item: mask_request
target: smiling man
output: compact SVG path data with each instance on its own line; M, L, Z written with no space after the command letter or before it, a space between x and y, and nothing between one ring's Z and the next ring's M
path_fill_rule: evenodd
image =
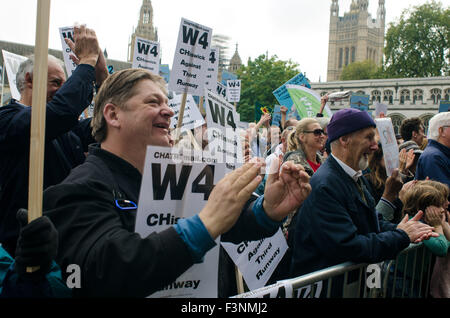
M251 195L261 181L259 174L262 163L248 163L225 176L213 189L204 208L195 216L180 220L167 230L144 237L134 232L138 201L145 161L147 145L170 147L169 124L174 112L168 105L164 79L143 69L127 69L111 75L105 82L96 97L92 128L97 144L90 145L86 162L74 169L62 183L46 190L44 194L44 212L53 222L59 233L59 249L57 261L64 268L71 264L78 264L81 269L81 289L73 291L76 296L122 296L145 297L171 283L191 266L201 261L206 252L214 247L216 238L220 235L227 236L236 243L245 240L255 240L275 234L284 217L292 210L298 208L310 191L309 178L300 165L283 165L279 178L277 173L267 180L267 194L251 201Z
M329 139L331 143L332 154L311 179L312 192L302 205L296 225L291 270L292 277L298 276L341 263L346 261L375 263L388 259L392 259L412 242L417 242L436 235L428 225L418 222L423 213L419 213L409 221L405 219L398 225L382 220L376 212L376 202L367 189L367 182L362 175L361 171L368 167L368 157L378 148L375 138L375 123L368 113L353 109L344 109L335 113L327 127Z

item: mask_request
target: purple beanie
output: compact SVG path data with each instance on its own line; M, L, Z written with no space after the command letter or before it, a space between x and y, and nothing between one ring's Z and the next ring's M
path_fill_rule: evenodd
M337 111L332 117L327 127L328 139L330 143L340 137L362 129L369 127L376 127L376 124L369 114L365 111L361 111L357 109L353 108L348 108Z

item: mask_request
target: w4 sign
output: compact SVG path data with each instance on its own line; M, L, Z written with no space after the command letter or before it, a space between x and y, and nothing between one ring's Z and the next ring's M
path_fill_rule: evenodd
M132 67L135 68L147 69L154 74L159 75L160 47L160 43L148 40L136 36Z
M210 45L212 34L212 29L182 18L180 26L176 51L174 57L173 67L169 83L169 90L177 92L186 93L198 96L202 96L208 69L211 51L210 50Z
M241 87L241 80L228 80L227 83L227 101L230 102L238 102L240 101Z

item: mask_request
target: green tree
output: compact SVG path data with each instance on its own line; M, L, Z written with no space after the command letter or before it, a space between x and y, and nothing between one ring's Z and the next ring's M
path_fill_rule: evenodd
M440 76L448 74L450 70L450 7L444 8L440 2L431 2L418 6L403 11L398 23L390 23L386 36L385 59L384 66L386 77L419 77Z
M341 76L340 80L361 80L377 78L380 76L380 71L378 67L374 61L370 60L364 60L366 61L352 63L344 67Z
M298 64L291 61L282 61L275 55L268 59L265 55L261 55L252 61L249 57L247 65L240 68L237 72L238 78L241 79L241 97L237 109L241 117L241 121L254 122L254 108L256 102L272 107L278 103L272 92L293 77L299 73Z

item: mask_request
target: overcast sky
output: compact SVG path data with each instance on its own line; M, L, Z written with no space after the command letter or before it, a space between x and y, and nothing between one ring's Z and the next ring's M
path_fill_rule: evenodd
M275 54L282 60L290 59L299 64L299 68L313 82L326 79L328 48L329 17L331 0L153 0L154 24L157 28L162 49L162 63L171 65L176 44L180 22L182 17L214 29L212 34L222 34L230 37L230 57L234 53L235 43L239 43L239 54L245 64L249 57L253 59L267 51L270 56ZM127 60L128 43L134 27L136 27L142 0L51 0L51 7L49 47L61 50L61 44L57 28L71 25L75 22L84 23L96 31L102 49L106 48L110 59ZM35 45L36 0L1 0L0 11L0 40ZM386 0L387 23L397 21L402 11L409 7L426 3L426 0ZM340 17L349 9L352 0L340 0ZM375 19L378 5L378 0L369 0L369 12ZM444 6L450 6L450 0L440 0Z

